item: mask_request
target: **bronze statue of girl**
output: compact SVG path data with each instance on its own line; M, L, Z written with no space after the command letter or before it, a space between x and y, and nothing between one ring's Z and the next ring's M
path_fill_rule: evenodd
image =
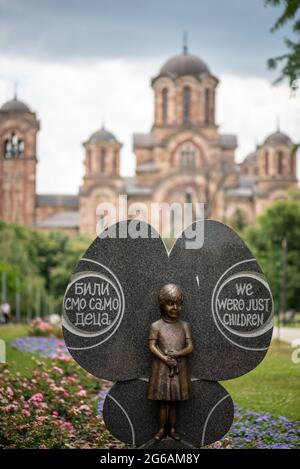
M161 312L162 318L151 324L149 338L149 347L154 356L152 361L147 395L148 399L153 400L161 401L160 408L160 427L158 432L154 438L160 440L168 435L176 440L180 440L180 436L176 432L176 405L178 401L190 399L191 395L191 379L188 367L187 357L193 350L193 346L191 330L189 323L180 320L179 317L183 301L183 292L177 285L169 284L160 289L158 299Z

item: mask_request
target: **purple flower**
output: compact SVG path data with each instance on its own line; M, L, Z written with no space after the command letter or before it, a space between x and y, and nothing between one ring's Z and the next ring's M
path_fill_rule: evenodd
M232 439L231 447L234 448L248 447L261 449L264 448L269 449L278 448L282 449L295 448L300 448L300 422L290 421L284 416L277 416L267 413L262 414L258 412L250 411L235 406L235 417L234 422L229 433Z
M110 387L105 387L100 391L99 395L99 399L97 409L98 413L102 418L103 416L103 412L104 402L107 395L110 390Z
M66 347L67 346L62 346L62 340L60 339L44 337L25 337L16 339L11 342L11 346L21 351L40 354L46 357L53 358L57 358L63 354L70 355Z

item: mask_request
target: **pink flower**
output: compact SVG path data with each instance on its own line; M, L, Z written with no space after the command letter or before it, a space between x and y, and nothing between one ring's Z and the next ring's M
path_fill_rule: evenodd
M70 362L73 361L73 358L69 355L65 353L60 353L62 354L59 354L57 358L62 361L66 362Z
M35 394L32 396L31 397L29 400L35 402L42 402L44 399L44 397L42 393L39 393Z
M51 325L44 321L40 321L36 326L40 329L40 331L44 332L48 332L51 331L52 328Z
M3 407L2 410L2 411L6 412L15 411L18 409L18 406L14 404L10 404L8 405Z
M64 422L61 427L64 429L66 429L69 433L73 433L74 432L74 428L73 425L68 422Z
M26 417L30 417L31 415L31 414L28 410L24 409L22 410L22 414L26 416Z
M62 375L64 372L61 368L55 366L51 369L54 369L52 370Z
M26 430L31 427L30 426L29 424L24 424L22 425L18 425L17 428L19 430Z
M66 392L64 388L61 386L59 386L59 387L52 383L51 382L50 387L54 392L60 392L64 393Z
M14 393L11 387L9 386L7 386L6 390L7 394L9 397L13 397L14 395Z
M81 412L78 408L74 407L70 410L70 414L75 415L77 415L81 413Z
M79 391L79 393L78 391L76 395L80 397L87 397L87 393L86 390L83 389Z
M36 403L35 406L38 407L35 411L36 415L40 415L45 413L45 409L46 411L48 407L47 404L43 403L39 403L38 406ZM46 406L46 408L42 407L39 406Z
M52 414L54 418L55 417L58 417L59 414L57 410L54 410Z
M46 419L47 421L48 417L44 416L40 416L36 418L36 423L38 426L42 426Z
M77 379L73 376L68 376L67 379L67 381L71 382L75 382L76 380Z
M91 411L91 409L88 405L84 404L85 405L81 405L79 408L80 411Z

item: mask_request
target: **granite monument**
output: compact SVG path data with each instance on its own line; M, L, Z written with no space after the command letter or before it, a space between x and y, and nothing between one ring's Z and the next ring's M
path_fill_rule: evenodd
M65 342L72 356L84 368L97 377L115 382L105 399L103 415L107 427L115 437L136 447L161 448L196 448L219 440L229 429L233 419L233 405L230 395L218 382L241 376L256 367L264 357L271 341L272 331L273 301L269 286L256 260L238 234L224 224L210 220L198 221L189 226L176 241L168 254L163 241L151 225L138 220L126 220L109 227L95 239L75 268L64 297L63 327ZM188 249L197 229L202 230L204 237L203 245L196 249ZM172 341L166 341L164 325L171 325Z

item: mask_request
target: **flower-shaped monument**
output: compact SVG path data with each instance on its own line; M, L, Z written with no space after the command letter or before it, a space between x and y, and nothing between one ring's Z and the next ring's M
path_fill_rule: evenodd
M151 225L138 220L126 220L109 227L96 238L77 265L66 290L64 301L63 326L65 342L74 359L85 369L97 377L115 382L105 400L103 414L108 429L120 440L138 447L169 448L199 447L216 441L228 431L233 419L233 404L228 392L217 382L241 376L256 367L265 356L272 337L273 302L270 288L256 260L239 236L226 225L212 220L198 221L189 226L176 241L169 254L161 238ZM191 393L176 405L176 431L167 430L158 438L154 438L160 426L159 402L149 398L149 377L153 354L149 345L149 330L160 318L158 295L163 286L176 285L183 294L180 319L191 326L193 351L189 354L188 362L191 379ZM178 359L165 351L169 358L170 373L176 378ZM199 244L199 233L203 234L203 242Z

